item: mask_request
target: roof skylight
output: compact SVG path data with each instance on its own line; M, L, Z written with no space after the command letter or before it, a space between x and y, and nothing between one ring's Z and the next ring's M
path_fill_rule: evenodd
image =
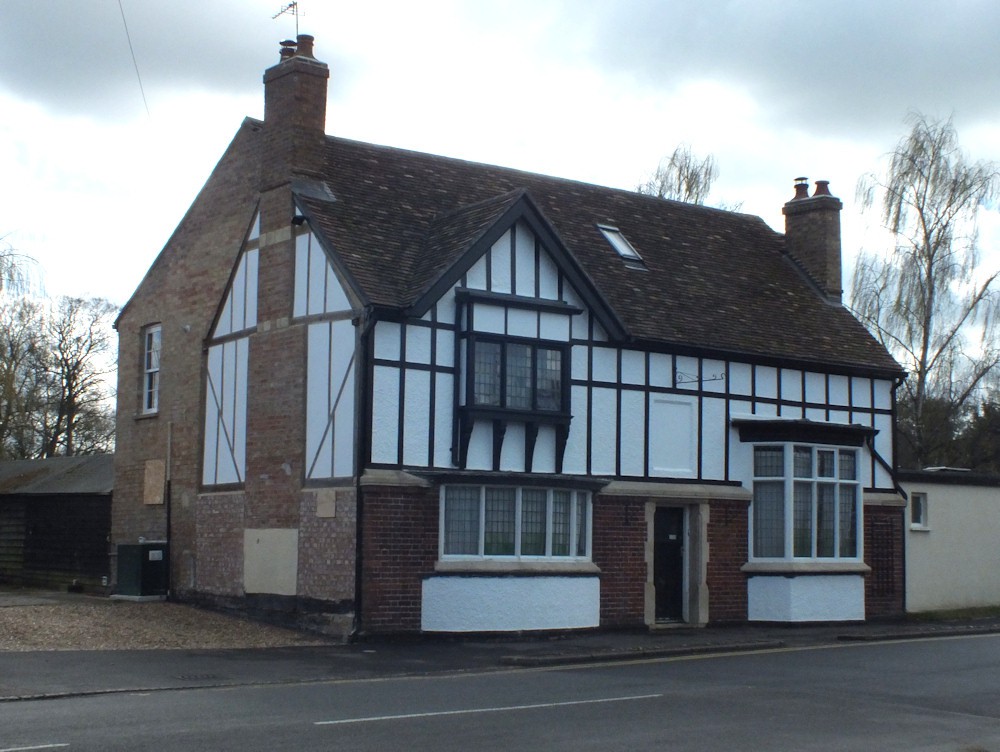
M610 244L621 257L627 260L642 263L642 258L639 254L618 228L612 226L597 224L598 228Z

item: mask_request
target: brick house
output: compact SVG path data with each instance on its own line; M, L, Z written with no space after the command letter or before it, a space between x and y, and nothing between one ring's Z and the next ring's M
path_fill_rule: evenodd
M302 35L264 75L265 120L247 119L119 318L119 397L113 540L170 539L171 594L357 633L537 630L737 621L853 620L901 610L903 511L892 475L895 392L902 370L841 304L839 202L821 180L812 196L803 179L785 208L786 232L779 235L756 217L507 169L340 139L324 134L328 67L313 57L313 38Z

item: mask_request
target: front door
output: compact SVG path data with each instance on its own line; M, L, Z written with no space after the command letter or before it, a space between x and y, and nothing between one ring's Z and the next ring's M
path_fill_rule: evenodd
M654 515L654 557L655 617L657 621L677 621L683 619L684 534L684 509L676 507L656 507Z

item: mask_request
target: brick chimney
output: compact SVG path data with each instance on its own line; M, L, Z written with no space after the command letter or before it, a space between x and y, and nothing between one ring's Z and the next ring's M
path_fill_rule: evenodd
M831 302L842 303L842 291L840 213L842 209L842 202L831 194L826 180L816 181L814 195L808 196L808 178L797 178L795 182L795 196L782 207L785 218L785 242L786 252L799 262L826 295Z
M289 182L293 176L316 176L321 175L325 133L325 120L329 67L313 57L313 36L300 34L295 42L288 40L281 43L280 62L265 71L263 78L265 91L264 140L264 156L262 166L262 191Z

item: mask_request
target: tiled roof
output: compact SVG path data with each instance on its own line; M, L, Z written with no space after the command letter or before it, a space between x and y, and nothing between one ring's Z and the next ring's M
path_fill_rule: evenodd
M594 282L633 341L780 361L815 363L834 368L898 373L901 369L845 308L828 303L784 252L784 238L758 217L504 168L328 137L324 179L335 198L332 202L300 196L311 218L371 304L406 309L518 198L527 194L567 250ZM644 259L646 270L628 267L597 229L598 223L617 226Z
M113 454L96 454L33 460L23 460L0 462L0 495L68 495L111 494L113 486Z

